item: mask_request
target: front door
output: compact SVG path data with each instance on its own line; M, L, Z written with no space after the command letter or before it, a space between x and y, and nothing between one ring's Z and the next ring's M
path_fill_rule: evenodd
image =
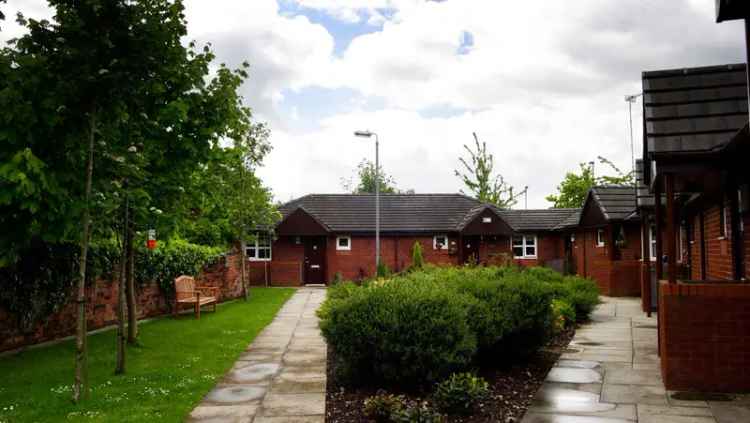
M305 241L305 257L304 262L305 284L321 284L325 283L325 261L326 239L325 237L307 237Z
M479 250L480 238L477 236L466 236L462 238L463 256L463 264L477 264L479 261Z

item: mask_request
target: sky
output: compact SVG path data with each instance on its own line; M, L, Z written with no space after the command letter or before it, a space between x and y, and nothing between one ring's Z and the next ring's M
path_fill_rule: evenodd
M420 193L457 192L463 188L454 172L474 131L495 157L495 170L518 191L528 185L528 208L545 208L551 205L545 199L569 171L577 170L579 164L604 156L626 171L631 168L631 144L625 95L641 93L641 71L744 62L743 28L741 22L715 23L714 0L579 0L573 1L417 0L186 0L189 39L211 44L220 62L236 66L246 60L251 64L250 78L242 88L245 101L253 110L255 118L270 125L272 151L257 172L280 202L311 193L344 193L342 178L351 179L361 159L374 159L374 142L352 136L355 130L371 130L379 135L381 164L400 189ZM50 16L43 0L9 0L3 9L10 20L1 25L0 41L19 34L19 28L12 23L16 10L36 19ZM641 99L633 107L635 157L642 147Z

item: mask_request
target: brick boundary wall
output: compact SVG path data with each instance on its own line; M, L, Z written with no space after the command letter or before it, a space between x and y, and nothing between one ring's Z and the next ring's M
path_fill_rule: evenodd
M76 309L72 289L68 302L57 311L28 331L24 331L19 327L17 319L4 309L0 308L0 352L18 349L24 347L69 336L75 334L76 318ZM118 293L118 284L116 279L111 280L100 279L86 288L88 330L95 330L116 323L116 316ZM243 292L239 279L239 256L233 253L206 267L196 278L199 284L204 285L216 286L220 288L219 301L222 302L241 297ZM137 310L139 319L145 319L169 313L172 309L155 281L137 287Z
M705 283L701 284L669 284L662 280L660 284L659 312L661 344L660 349L662 376L667 389L710 392L738 392L750 390L750 322L750 285L744 284Z

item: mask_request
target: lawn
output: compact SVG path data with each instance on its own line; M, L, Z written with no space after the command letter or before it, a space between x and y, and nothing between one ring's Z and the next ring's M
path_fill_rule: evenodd
M53 346L29 351L0 359L0 423L74 421L107 422L182 422L192 409L226 372L240 354L263 328L271 321L278 310L293 293L294 289L266 288L253 288L250 302L239 301L219 306L217 313L205 312L198 321L190 315L157 320L140 326L140 345L129 348L127 354L127 373L118 377L113 374L115 363L115 331L109 331L89 337L89 369L91 389L90 398L78 406L70 402L74 359L74 344L70 341Z

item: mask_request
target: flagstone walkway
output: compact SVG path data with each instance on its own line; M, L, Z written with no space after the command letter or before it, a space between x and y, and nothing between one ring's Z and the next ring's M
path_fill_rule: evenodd
M315 312L325 298L325 288L299 288L282 308L273 321L256 338L221 382L205 397L200 405L194 409L189 418L189 422L244 423L323 423L325 418L326 374L326 346L318 327L318 319Z
M647 318L640 310L640 298L603 298L603 302L593 313L591 322L578 329L567 351L549 373L546 380L523 419L522 423L741 423L750 422L750 396L736 395L725 397L726 401L718 401L689 398L680 393L665 391L658 366L656 317Z

